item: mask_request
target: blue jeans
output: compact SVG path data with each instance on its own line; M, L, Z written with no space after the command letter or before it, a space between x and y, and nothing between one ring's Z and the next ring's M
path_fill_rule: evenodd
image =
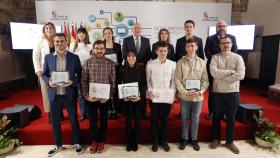
M77 117L77 112L76 99L75 101L71 101L64 95L56 95L54 101L53 101L50 102L51 106L51 112L52 126L55 140L55 144L58 146L62 146L62 141L61 122L61 112L63 108L63 106L65 106L67 110L69 119L71 124L72 131L72 135L73 143L76 144L80 144L80 129Z
M85 103L85 99L83 95L81 93L79 89L78 93L79 91L79 96L80 110L80 115L83 116L87 116L87 107Z
M181 135L182 139L187 140L188 140L190 122L191 120L191 139L193 140L197 140L198 131L199 123L199 118L201 111L202 105L202 101L197 102L189 101L185 101L181 99L180 98L181 111L182 123L183 123L182 127L182 131Z
M220 133L221 127L221 119L223 118L223 114L227 115L226 116L226 143L228 144L233 143L234 138L235 124L235 118L237 110L239 103L239 92L235 92L231 93L213 93L213 97L214 105L215 105L213 111L213 139L215 139L219 140L221 135Z

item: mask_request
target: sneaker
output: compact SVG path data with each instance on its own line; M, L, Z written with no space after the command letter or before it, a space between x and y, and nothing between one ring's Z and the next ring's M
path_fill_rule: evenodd
M99 144L98 142L97 152L100 153L104 152L104 142L100 142Z
M169 152L170 150L170 148L167 142L162 142L162 145L161 145L165 152Z
M186 146L188 143L188 141L184 139L182 139L180 143L179 148L180 150L184 150Z
M54 155L59 152L62 148L62 146L55 146L53 149L48 152L48 157L50 157Z
M192 146L195 151L199 151L200 149L200 147L197 140L193 140L191 144Z
M235 154L239 154L240 152L238 148L232 143L228 144L226 142L225 146L229 149Z
M212 141L210 145L211 150L212 149L216 149L220 144L220 141L216 139Z
M74 145L75 147L75 152L78 156L79 155L83 152L82 146L80 144L76 144Z
M93 154L97 152L98 143L94 141L94 143L93 141L90 147L90 153Z
M159 143L155 142L152 144L152 148L151 148L153 152L157 152L158 150L158 144Z

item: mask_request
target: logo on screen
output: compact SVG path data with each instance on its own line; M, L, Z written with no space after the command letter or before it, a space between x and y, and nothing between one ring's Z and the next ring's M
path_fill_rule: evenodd
M66 15L59 15L57 11L55 10L53 10L50 12L51 18L50 20L68 20L68 16Z
M219 17L218 19L218 16L209 16L208 11L204 11L203 14L202 22L203 21L209 21L213 22L214 21L218 21Z

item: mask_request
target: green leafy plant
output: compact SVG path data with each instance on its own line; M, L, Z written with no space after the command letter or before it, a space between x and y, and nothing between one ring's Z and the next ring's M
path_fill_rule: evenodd
M18 139L12 138L12 134L13 134L19 130L16 128L7 128L7 126L10 122L10 119L9 121L6 115L5 115L1 118L0 123L0 151L6 151L4 150L7 148L13 148L15 146L19 146L22 142L21 143ZM0 153L1 155L1 152Z
M270 121L266 120L268 119L263 117L263 113L262 110L259 110L259 114L258 116L254 115L253 117L254 117L256 124L257 128L256 126L255 137L256 137L266 142L270 143L272 148L275 150L279 150L280 148L280 136L277 132L277 128L278 128L276 124L274 123L268 122Z

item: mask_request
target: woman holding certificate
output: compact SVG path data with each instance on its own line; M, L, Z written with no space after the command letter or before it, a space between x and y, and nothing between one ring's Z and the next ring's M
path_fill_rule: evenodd
M49 121L51 124L50 105L48 94L48 91L47 86L43 80L42 73L44 62L44 58L47 54L55 52L53 37L56 31L55 26L53 23L49 22L44 25L42 30L43 34L42 38L41 39L33 50L33 61L35 72L38 77L40 84L42 94L44 109L44 111L49 113Z
M199 116L201 112L203 96L204 91L206 90L209 84L207 75L206 64L204 60L200 58L196 55L196 50L198 49L197 42L192 39L188 39L185 43L187 55L180 59L177 63L175 74L175 80L176 88L178 92L178 95L180 99L181 111L182 121L183 125L182 126L181 141L179 147L180 150L184 150L188 142L189 138L189 125L191 120L191 144L194 150L199 151L200 147L198 143L197 138L199 122Z
M137 58L137 54L135 50L130 50L127 55L127 57L125 61L124 66L121 67L118 76L119 86L119 94L121 94L122 98L124 101L123 107L125 118L125 124L127 136L127 141L126 150L129 151L134 150L132 151L137 151L138 149L139 136L141 124L141 120L140 97L145 97L138 93L142 91L138 88L144 87L146 86L145 71L145 69L139 65L138 66ZM134 128L132 127L133 123L132 121L134 118Z
M118 74L119 65L121 65L123 60L122 55L121 46L119 43L115 43L114 41L113 32L112 28L108 27L107 27L103 29L103 35L106 46L105 58L112 60L115 64L116 74L117 76ZM108 114L108 118L111 119L117 119L116 110L118 101L117 97L118 95L116 91L112 102L109 108Z
M72 50L72 52L78 55L81 62L82 67L83 66L85 62L85 60L91 57L90 52L92 48L92 45L90 44L89 37L87 30L83 27L80 27L77 31L77 36L78 38L74 45L70 45L70 50ZM80 104L80 121L83 121L87 116L87 110L85 104L85 100L81 92L81 88L78 89L79 94Z

